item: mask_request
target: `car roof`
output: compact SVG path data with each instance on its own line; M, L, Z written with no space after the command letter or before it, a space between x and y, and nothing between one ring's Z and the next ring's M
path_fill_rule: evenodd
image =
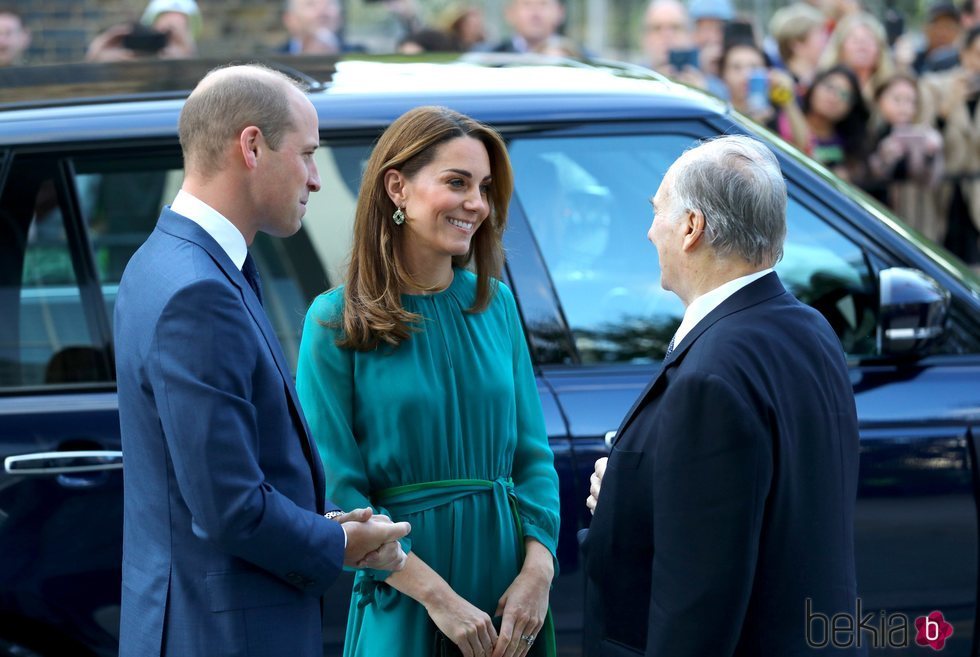
M630 120L660 118L690 118L726 112L726 105L708 95L671 82L636 66L608 63L593 65L554 59L505 59L482 56L456 58L446 61L335 60L328 82L311 79L310 98L319 113L322 130L347 129L378 130L412 107L431 104L445 105L489 123L500 124ZM167 90L163 92L120 93L112 95L8 105L0 114L0 145L59 144L126 139L173 137L186 90Z

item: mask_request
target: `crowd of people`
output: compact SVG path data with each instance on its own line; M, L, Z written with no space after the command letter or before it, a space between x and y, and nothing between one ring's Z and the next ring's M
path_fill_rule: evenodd
M727 0L692 0L688 6L676 0L652 0L645 15L643 45L647 65L661 73L728 99L735 109L771 129L841 177L857 185L887 205L913 227L972 265L980 265L980 121L976 111L980 96L980 8L974 0L959 5L939 0L929 6L920 45L911 35L903 35L895 20L883 22L851 0L812 5L801 1L778 9L770 19L768 33L759 39L750 23L738 20Z
M769 20L767 34L758 35L753 23L740 18L729 0L652 0L646 9L639 41L644 66L728 100L738 111L772 130L843 178L859 186L890 207L917 230L975 266L980 265L980 127L976 109L980 95L980 0L934 0L927 10L921 34L902 34L904 17L894 12L880 20L856 0L802 1L780 7ZM565 9L561 0L507 0L503 14L509 34L502 40L490 39L484 9L478 4L455 4L424 24L416 0L384 0L396 50L408 54L423 52L467 52L530 53L587 58L595 53L563 35ZM150 0L138 23L112 26L92 39L86 57L89 61L120 61L149 56L172 58L195 56L202 26L200 7L194 0ZM342 0L285 0L281 22L288 36L275 51L290 54L333 54L377 50L348 39ZM0 7L0 66L21 63L32 35L15 9Z

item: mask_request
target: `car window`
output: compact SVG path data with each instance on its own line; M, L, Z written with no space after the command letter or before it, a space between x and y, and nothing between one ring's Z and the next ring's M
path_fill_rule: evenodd
M673 135L620 136L525 139L513 141L510 147L518 197L547 266L582 363L637 361L646 362L661 358L685 310L676 296L661 289L657 253L645 236L653 216L649 201L671 163L695 141L689 137Z
M15 158L0 198L0 311L4 319L0 324L0 389L34 388L40 386L87 384L110 381L112 370L109 353L99 335L99 318L84 304L79 272L83 270L78 231L65 222L67 202L60 174L51 161L21 157Z
M510 146L518 196L548 269L582 363L649 362L661 359L684 313L683 303L673 294L661 289L658 254L646 237L653 216L649 198L655 193L667 169L695 140L685 135L665 134L516 139ZM862 250L799 200L791 197L788 206L788 233L784 257L776 268L789 290L827 316L849 354L865 355L874 353L876 317L874 277Z
M799 299L820 311L835 330L846 353L853 356L873 356L876 350L877 296L874 274L862 249L847 238L791 195L787 205L787 235L782 259L775 268L785 286Z
M311 302L319 294L341 283L345 275L350 253L357 196L363 170L372 148L370 141L344 144L324 144L314 153L321 181L321 191L310 196L302 228L296 235L286 239L273 238L259 234L252 249L262 273L264 286L276 290L265 305L294 374L304 316Z

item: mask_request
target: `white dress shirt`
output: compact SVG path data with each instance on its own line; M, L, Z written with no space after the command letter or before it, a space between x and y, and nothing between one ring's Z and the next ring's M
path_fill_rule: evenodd
M711 312L739 290L753 282L774 271L771 267L767 269L734 279L698 297L687 307L682 321L673 339L674 349L678 347L686 336Z
M197 224L211 236L221 247L240 271L249 252L244 237L237 227L220 213L210 206L186 191L181 189L177 194L171 206L171 210L189 219Z

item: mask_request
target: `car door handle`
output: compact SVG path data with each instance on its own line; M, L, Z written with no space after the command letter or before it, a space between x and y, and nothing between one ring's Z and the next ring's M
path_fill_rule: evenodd
M48 476L122 469L123 465L122 460L123 455L121 451L101 450L80 451L48 452L9 456L4 461L5 472L12 475L43 475Z
M604 442L607 448L611 450L612 448L615 437L617 435L617 431L606 431L604 438Z

